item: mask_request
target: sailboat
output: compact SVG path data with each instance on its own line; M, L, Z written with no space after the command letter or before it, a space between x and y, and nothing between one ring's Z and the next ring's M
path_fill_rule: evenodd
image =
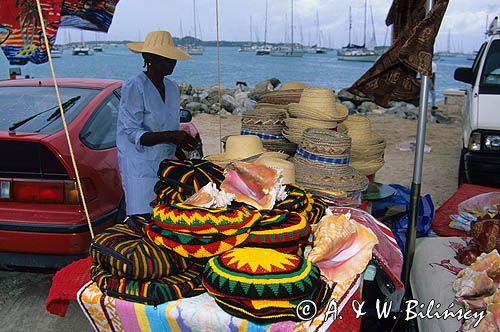
M94 54L92 50L87 46L85 45L83 35L83 31L81 31L81 44L74 47L72 51L72 55L92 55Z
M441 57L456 57L457 55L457 53L452 52L451 49L451 40L450 31L448 31L447 46L447 51L444 51L438 52L438 55Z
M294 28L293 27L293 0L291 0L291 40L290 47L285 47L273 48L270 53L271 56L290 57L303 57L306 52L306 51L302 49L298 49L294 47L293 32Z
M327 53L327 49L318 45L321 45L322 36L322 33L319 27L319 14L317 10L316 13L316 28L317 40L317 44L311 46L306 49L307 53L318 54L325 54Z
M248 45L243 46L237 51L240 52L255 52L257 47L258 46L253 45L253 41L252 22L252 16L250 16L250 44Z
M190 45L186 45L183 47L186 52L191 55L203 55L204 51L204 49L202 46L193 44L188 44ZM194 37L196 40L197 36L197 28L196 24L197 20L196 11L196 5L195 0L193 0L193 7L194 27Z
M365 0L364 15L364 36L363 45L359 45L351 44L352 17L351 14L351 7L349 7L349 40L348 45L344 47L339 51L337 55L337 59L343 61L373 62L377 60L379 56L375 51L366 48L366 6L367 4Z
M271 51L271 46L267 45L267 23L268 5L268 1L266 0L265 22L264 39L264 45L257 47L256 51L256 55L269 55Z

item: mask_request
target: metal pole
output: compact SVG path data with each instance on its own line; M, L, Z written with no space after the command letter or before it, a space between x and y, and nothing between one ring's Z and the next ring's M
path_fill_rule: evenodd
M407 290L409 289L409 277L414 255L415 249L416 233L418 216L419 200L421 188L421 184L423 160L425 141L426 125L428 104L429 86L430 88L431 77L422 75L421 81L420 98L420 102L415 153L412 184L410 200L408 228L406 243L406 251L403 268L402 280ZM434 0L426 0L426 14L430 11L433 5Z

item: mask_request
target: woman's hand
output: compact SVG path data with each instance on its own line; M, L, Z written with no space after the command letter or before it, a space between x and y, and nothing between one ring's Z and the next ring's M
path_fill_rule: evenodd
M177 147L178 147L184 150L190 151L195 149L199 144L199 142L193 137L187 133L183 131L179 130L180 131L169 131L165 133L168 133L167 142L173 143L177 145Z

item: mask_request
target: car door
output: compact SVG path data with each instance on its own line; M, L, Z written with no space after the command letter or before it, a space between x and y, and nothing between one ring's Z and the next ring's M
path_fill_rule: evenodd
M95 161L96 169L92 176L92 180L100 207L103 213L109 213L115 210L118 206L123 195L118 166L116 143L116 125L118 116L120 95L118 89L108 96L87 121L80 132L79 137L81 142L87 149L87 158L91 158Z
M483 66L482 67L480 76L478 96L477 101L478 105L477 124L479 129L500 130L500 112L498 111L498 107L500 100L500 39L496 39L491 42L487 51Z

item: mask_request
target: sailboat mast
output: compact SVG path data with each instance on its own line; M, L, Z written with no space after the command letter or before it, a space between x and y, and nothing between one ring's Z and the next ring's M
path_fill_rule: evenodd
M317 46L319 47L321 43L320 29L319 20L319 14L317 10L316 12L316 25L317 41Z
M351 47L351 36L352 24L351 7L350 5L349 7L349 32L348 47Z
M268 1L266 0L266 4L265 17L265 30L264 41L264 45L268 44L267 43L267 23L268 7Z
M252 16L250 16L250 42L252 45L253 41L253 37L252 26Z
M371 21L372 27L372 39L373 47L375 47L377 45L375 29L374 21L373 16L372 6L370 6Z
M367 11L367 0L365 0L364 3L364 28L363 43L363 47L366 47L366 31Z
M293 0L291 0L291 51L293 54L293 49L294 45L293 32L294 28L293 30Z
M193 0L193 11L194 27L194 38L198 37L197 36L197 34L196 30L197 32L196 21L196 17L195 0Z

